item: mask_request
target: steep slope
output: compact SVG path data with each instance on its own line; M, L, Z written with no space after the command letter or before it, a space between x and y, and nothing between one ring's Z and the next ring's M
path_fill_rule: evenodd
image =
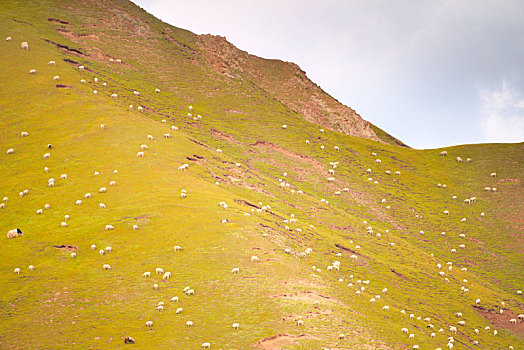
M245 79L230 79L205 66L195 35L160 22L127 1L57 2L9 1L0 3L0 34L13 40L0 42L0 179L0 198L9 197L0 211L0 226L4 233L0 258L0 348L118 348L126 335L136 338L138 348L198 348L206 341L215 349L356 349L444 348L452 335L457 349L490 348L524 347L524 322L509 323L524 311L523 297L516 292L524 286L524 244L522 216L524 209L524 144L467 145L448 148L448 157L439 156L440 150L418 151L320 129ZM5 233L18 226L25 235L7 240ZM157 266L172 273L170 280L154 273ZM137 156L142 144L148 145L143 158ZM195 296L183 293L186 285L195 290ZM112 251L101 255L97 251L111 245ZM30 43L27 51L19 49L22 41ZM475 203L468 205L462 200L475 196ZM55 187L48 187L48 178L55 178ZM164 311L156 311L160 301L165 302ZM414 341L400 330L406 326ZM48 202L50 209L35 213ZM456 162L457 155L472 162ZM187 163L187 171L176 170ZM141 277L148 270L152 278Z

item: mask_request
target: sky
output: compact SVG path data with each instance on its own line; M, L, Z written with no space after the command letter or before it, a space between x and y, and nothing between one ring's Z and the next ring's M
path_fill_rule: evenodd
M220 35L240 49L264 58L274 58L297 63L312 81L338 100L354 109L363 117L414 148L435 148L461 144L495 142L524 142L524 0L250 0L131 0L166 23L200 34Z

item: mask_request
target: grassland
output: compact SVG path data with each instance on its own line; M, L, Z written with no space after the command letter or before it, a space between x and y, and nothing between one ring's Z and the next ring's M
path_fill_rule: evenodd
M455 336L455 349L518 349L524 347L524 322L513 325L508 320L524 312L524 302L515 292L524 288L524 200L524 144L465 145L448 148L448 157L439 157L440 150L415 150L329 131L323 132L250 81L225 77L207 66L194 34L162 23L127 1L5 1L0 4L0 34L14 40L0 42L0 198L9 197L0 213L3 245L0 255L0 348L120 348L126 335L136 338L138 348L195 349L208 340L214 349L320 349L407 349L418 343L421 349L445 348L450 326L463 318L467 324ZM163 282L158 275L146 280L141 275L158 267L172 272L172 279ZM339 161L334 182L327 182L329 163ZM5 233L18 226L25 236L7 240ZM437 335L431 339L427 323L416 319L429 317ZM204 118L197 122L187 115L189 105ZM335 259L341 262L340 271L325 271ZM144 158L135 157L142 143L149 145ZM448 282L438 275L437 263L443 264ZM415 335L415 342L399 331L404 326ZM371 281L357 297L358 281ZM455 156L471 157L472 163L456 163ZM309 246L314 252L303 259L297 255ZM185 285L196 289L194 297L183 294ZM114 252L99 256L98 250L110 245ZM67 213L71 217L66 228L59 226ZM56 88L55 75L69 88ZM41 215L35 213L47 203L52 207ZM477 202L467 206L462 200L475 196ZM298 220L296 224L284 224L293 213ZM383 163L377 166L371 152L376 152ZM29 51L19 49L22 41L29 41ZM156 304L165 301L165 311L157 312ZM56 178L56 187L47 187L49 177ZM385 170L402 171L400 176L386 174ZM271 210L256 213L263 205L271 205ZM186 172L176 170L184 163L190 164ZM229 204L227 211L217 205L221 200ZM176 306L169 300L175 295L181 298ZM108 223L116 226L114 231L103 230ZM261 258L259 263L250 262L252 254ZM151 330L144 325L148 319L155 323ZM102 264L111 264L112 271L103 271ZM281 189L279 178L291 184ZM498 188L496 192L483 191L486 186ZM231 274L232 267L240 267L240 274ZM108 62L110 58L123 60L122 64ZM97 193L102 185L108 188L107 193ZM181 189L187 190L187 198L180 198ZM234 322L240 323L240 330L231 329ZM18 193L26 189L30 192L21 198ZM22 139L20 131L31 133ZM175 253L173 245L184 247ZM184 326L191 319L195 327ZM14 147L12 156L4 152ZM49 151L51 159L41 159ZM92 199L82 198L91 191Z

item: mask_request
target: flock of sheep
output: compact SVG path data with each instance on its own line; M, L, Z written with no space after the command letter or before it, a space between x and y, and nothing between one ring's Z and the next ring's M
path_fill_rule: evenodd
M434 325L429 317L417 316L411 312L408 316L406 310L397 310L411 321L417 320L421 322L421 326L431 330L430 338L435 338L437 334L449 332L447 336L447 349L453 350L456 335L461 327L468 327L469 322L462 318L462 312L458 311L453 315L458 319L455 325L450 324L438 326ZM355 296L360 297L374 284L368 279L362 279L349 274L347 287L354 289ZM437 275L445 282L449 282L448 276L453 272L453 262L449 262L445 264L437 263ZM382 292L371 293L369 303L378 303L388 292L388 288L378 288ZM334 183L336 170L340 162L330 162L327 179L328 183ZM165 282L171 278L171 271L166 271L161 267L156 267L154 275L160 276ZM326 267L327 272L340 271L342 264L340 260L333 260L331 264ZM149 149L148 144L140 144L136 158L145 158ZM290 225L297 223L296 215L292 215L283 221L285 230L291 230ZM22 229L16 228L8 231L7 238L12 239L23 235ZM108 187L113 187L117 185L116 180L111 180L106 187L100 187L98 191L100 198L108 191ZM399 330L411 341L415 341L415 334L409 331L409 327L403 327ZM487 326L482 329L475 328L474 333L478 335L482 332L491 332L494 337L499 332ZM283 173L283 179L279 179L280 185L283 189L292 187L287 178L288 173ZM85 200L94 198L91 192L87 192L81 199L76 200L75 204L80 207ZM260 203L260 209L250 209L254 213L260 213L271 210L271 206ZM368 235L373 235L380 237L382 233L376 232L364 221L365 230ZM51 172L49 168L45 165L47 160L51 158L51 152L46 152L42 158L45 173ZM305 258L313 253L313 249L307 248L295 255L301 258ZM195 295L195 290L188 286L183 289L183 293L190 297ZM51 210L50 204L46 203L43 207L36 210L36 214L43 215L45 210ZM461 292L465 294L469 294L468 281L464 277ZM110 254L113 250L112 246L108 246L98 251L100 255ZM155 306L160 313L167 309L167 305L162 301ZM71 215L65 215L59 226L66 228ZM524 321L524 313L509 321L515 324L520 321ZM375 166L380 166L382 162L374 151L373 154ZM476 201L476 196L464 200L464 204L473 205ZM56 179L52 177L48 179L47 187L55 187ZM390 312L394 308L384 304L380 309L384 312ZM343 192L350 192L347 187L333 192L338 197ZM124 338L124 342L132 344L136 342L134 338L129 336ZM4 209L9 198L5 196L0 204L0 209ZM151 271L145 271L142 275L144 279L152 278ZM185 171L190 167L187 163L178 167L178 171ZM305 326L304 320L300 318L295 320L297 326ZM227 203L222 201L217 204L225 210L229 209ZM179 303L179 296L172 296L171 301L174 305ZM173 247L173 252L178 253L182 251L182 247L178 245ZM31 136L29 132L21 131L19 135L23 138ZM68 181L68 174L60 174L60 181ZM180 198L187 198L187 190L181 189ZM112 271L111 264L103 264L103 270ZM250 259L253 263L260 262L258 256L253 255ZM211 348L211 342L203 342L201 348ZM240 271L240 267L234 267L230 272L237 275ZM358 254L353 254L349 257L352 262L358 260ZM21 49L28 50L29 46L27 42L22 42ZM184 311L182 307L177 307L174 312L179 315ZM237 330L241 325L237 322L232 322L232 328ZM106 203L100 202L98 207L102 210L107 208ZM153 321L149 320L144 323L146 327L153 327ZM15 153L15 148L9 148L6 155L11 155ZM105 132L107 126L101 123L99 132ZM188 320L185 325L190 328L194 325L193 321ZM108 223L104 230L113 230L114 226ZM303 191L292 188L292 193L303 194ZM29 190L25 190L19 193L20 197L27 195ZM193 106L189 106L188 116L192 117ZM14 274L20 274L22 270L18 267L14 269ZM377 184L378 181L369 176L368 181ZM496 187L486 187L486 191L496 191ZM283 253L292 254L291 248L286 248ZM158 291L159 283L153 283L153 289ZM166 139L172 138L168 132L162 135ZM144 135L148 141L155 138L151 135ZM97 246L92 243L90 249L96 252ZM363 248L356 244L353 250L358 251ZM365 172L369 175L374 172L369 167ZM481 304L481 299L475 297L475 304ZM77 258L77 253L72 251L71 258ZM313 266L315 272L322 272L320 268ZM29 74L36 74L36 69L30 69ZM447 156L447 151L441 151L440 156ZM140 230L139 225L133 225L133 230ZM458 249L465 249L465 244L459 244ZM412 349L419 349L419 344L413 344ZM56 65L56 61L48 61L49 65ZM456 157L457 162L463 162L462 157ZM385 170L386 175L392 175L391 170ZM400 171L394 171L395 176L401 176ZM387 204L386 199L381 199L380 204ZM341 148L334 145L334 150L338 152ZM446 188L446 184L437 184L441 188ZM297 226L296 230L299 234L303 230ZM466 273L468 269L462 268L460 273ZM346 335L340 334L338 339L344 339ZM177 126L172 126L170 130L177 131ZM94 171L93 176L101 175L98 171ZM35 267L31 264L28 270L33 271ZM111 98L118 98L117 94L112 93ZM284 124L281 129L287 130L288 126ZM478 340L472 340L473 344L478 345ZM490 177L496 177L497 173L491 173ZM327 204L328 200L322 198L321 201ZM445 210L444 214L449 216L449 210ZM7 37L5 41L12 41L11 37ZM60 80L59 76L55 76L53 80ZM456 253L457 249L452 249L450 253ZM342 253L336 253L336 257L341 257ZM156 88L155 92L160 94L160 89ZM198 114L195 120L203 118ZM522 296L522 291L518 290L517 294ZM134 95L139 95L139 91L134 91ZM471 158L466 158L466 162L471 162ZM113 175L118 174L118 170L114 170ZM462 218L460 222L465 222L467 218ZM310 141L306 139L306 144L311 145ZM321 144L320 148L324 151L325 147ZM81 79L81 83L86 83L85 79ZM343 282L344 278L340 278L338 282ZM98 82L98 78L94 78L94 82ZM465 238L465 234L461 234L461 238ZM93 90L94 95L99 91ZM47 149L53 148L48 144ZM390 209L389 203L385 208ZM455 195L451 199L458 199ZM223 152L217 148L218 153ZM482 211L481 216L486 215ZM221 222L227 222L226 218ZM390 245L395 246L392 241ZM144 107L140 106L139 111Z

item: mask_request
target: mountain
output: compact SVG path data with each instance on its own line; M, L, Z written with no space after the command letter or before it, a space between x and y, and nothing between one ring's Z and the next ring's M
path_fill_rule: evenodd
M124 0L1 1L0 5L0 174L0 225L4 233L0 258L0 349L121 348L125 337L134 337L137 348L198 348L209 341L211 349L370 349L445 348L452 336L454 349L519 349L524 347L523 295L524 233L524 144L461 145L437 150L412 150L321 91L295 64L255 57L239 50L219 36L200 36L161 22L132 3ZM18 227L24 235L9 240L6 233ZM157 267L172 275L157 274ZM29 50L19 48L27 41Z

